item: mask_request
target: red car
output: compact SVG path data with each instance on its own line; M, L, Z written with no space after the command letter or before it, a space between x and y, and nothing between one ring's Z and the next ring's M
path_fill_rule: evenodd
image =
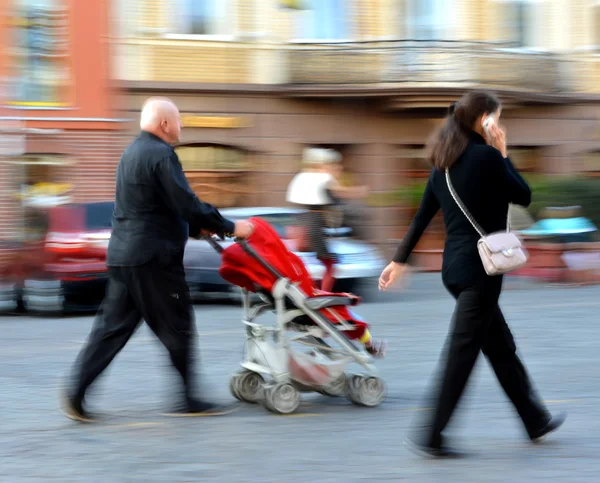
M14 304L28 311L46 313L58 313L97 309L104 295L107 277L106 258L106 251L111 232L111 222L114 202L101 202L99 203L68 204L37 211L38 231L42 225L41 234L36 240L23 243L18 250L13 250L3 270L4 291L0 290L0 301L9 299L8 291L12 290Z

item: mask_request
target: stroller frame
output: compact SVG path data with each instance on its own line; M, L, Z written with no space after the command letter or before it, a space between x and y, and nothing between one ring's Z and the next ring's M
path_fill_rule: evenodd
M260 256L247 242L237 241L247 253L255 259L276 278L270 296L257 291L260 302L252 303L251 294L242 288L243 322L246 328L245 355L241 364L242 370L232 376L230 382L230 389L234 397L243 402L260 403L268 410L276 413L287 414L295 412L299 405L301 392L316 392L333 397L345 396L355 404L368 407L379 406L385 397L385 385L377 375L372 356L363 348L359 347L343 333L354 328L344 320L332 309L327 307L327 297L310 298L287 278L283 277ZM290 355L296 354L290 345L294 342L314 348L310 357L316 365L321 364L329 368L330 378L325 385L310 385L293 377L289 367ZM276 319L274 326L268 326L258 323L257 319L267 311L275 313ZM346 375L345 366L353 362L359 364L366 370L367 374ZM320 313L323 308L335 316L339 325L334 324ZM300 316L308 316L314 325L299 324L294 321ZM223 248L211 237L208 242L221 253ZM341 349L334 348L322 339L329 336ZM290 301L294 308L288 308L286 300Z

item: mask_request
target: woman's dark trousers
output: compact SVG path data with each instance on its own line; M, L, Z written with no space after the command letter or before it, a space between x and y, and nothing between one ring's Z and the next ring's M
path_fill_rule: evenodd
M447 351L445 364L442 370L441 379L436 391L435 404L423 443L432 447L442 447L442 435L465 388L480 351L487 357L502 387L516 409L529 434L543 426L550 420L550 415L534 392L525 367L517 355L515 342L498 303L502 283L500 277L478 287L459 287L446 285L457 301L451 329L447 341Z

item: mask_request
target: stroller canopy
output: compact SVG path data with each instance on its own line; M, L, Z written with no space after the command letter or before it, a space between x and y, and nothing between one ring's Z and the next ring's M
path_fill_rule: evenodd
M307 295L312 295L314 291L314 283L300 258L289 251L272 226L261 218L251 218L250 221L254 224L255 229L247 241L248 245L254 249L258 256L278 272L280 276L287 278L291 281L299 284L299 288ZM219 272L222 278L228 282L255 293L258 287L271 292L278 278L252 256L245 252L242 246L236 243L226 248L222 254L222 263Z

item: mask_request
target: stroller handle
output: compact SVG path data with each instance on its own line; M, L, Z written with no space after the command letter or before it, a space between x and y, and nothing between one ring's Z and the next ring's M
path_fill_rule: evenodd
M277 278L282 278L282 276L270 265L249 245L245 239L236 238L235 241L237 243L242 247L244 251L255 259L268 271ZM209 244L214 249L220 254L222 254L224 250L220 243L211 236L207 235L203 237Z
M224 250L224 249L218 241L211 235L206 235L202 237L205 241L207 241L212 248L220 254L222 254ZM235 242L240 244L244 241L243 239L235 238Z
M210 235L205 235L203 238L207 241L212 248L220 254L223 252L224 248Z

